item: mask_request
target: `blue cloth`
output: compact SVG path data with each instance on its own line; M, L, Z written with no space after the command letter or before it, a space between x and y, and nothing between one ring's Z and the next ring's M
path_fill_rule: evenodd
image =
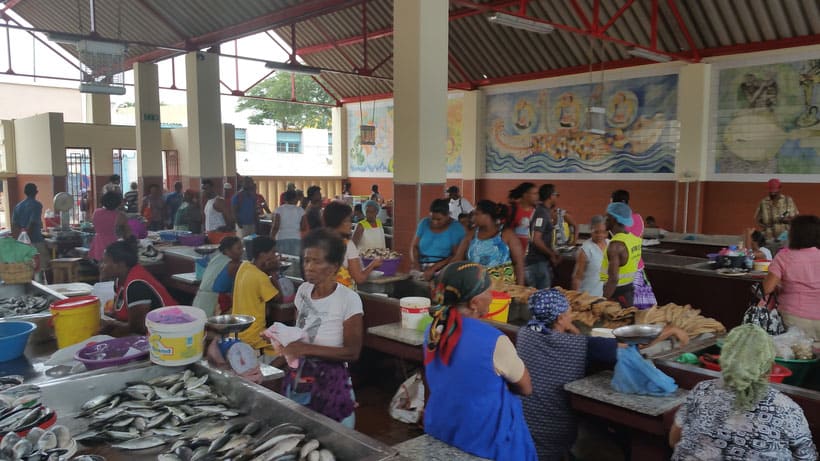
M496 374L493 362L493 356L497 341L503 333L479 320L464 317L462 335L448 366L443 364L438 354L425 368L430 394L424 416L425 430L428 434L473 455L500 461L537 461L535 446L524 418L521 400L510 391L504 379Z
M667 396L677 391L677 386L674 380L656 368L652 362L642 357L636 346L632 346L625 348L620 348L617 352L617 361L611 385L613 389L621 393L657 396Z
M31 243L39 243L44 241L42 234L42 204L33 198L27 198L15 206L12 216L12 224L19 227L27 232Z
M511 263L510 249L501 236L502 232L500 230L494 237L484 240L478 239L478 230L476 229L474 237L470 243L467 254L468 260L482 265L488 268L496 267Z
M554 288L538 290L530 296L528 300L529 307L531 314L531 319L526 326L533 331L542 332L550 330L560 315L569 310L569 303L567 299L561 292Z
M227 263L217 276L212 286L212 291L218 293L225 293L230 294L233 292L234 284L235 279L229 275L228 268L228 264Z
M632 210L627 204L619 202L614 202L609 204L606 210L606 213L616 219L616 221L625 226L633 226Z
M450 257L453 252L453 248L458 246L465 236L465 231L463 226L457 221L452 221L448 227L443 231L439 233L433 232L430 226L430 217L421 220L417 226L416 235L419 239L420 263L434 263Z
M235 212L237 219L237 224L241 226L253 224L256 222L256 195L242 191L234 195L231 200L231 204Z
M166 204L170 211L171 220L173 220L178 210L182 204L183 200L183 194L175 191L168 194L165 199Z

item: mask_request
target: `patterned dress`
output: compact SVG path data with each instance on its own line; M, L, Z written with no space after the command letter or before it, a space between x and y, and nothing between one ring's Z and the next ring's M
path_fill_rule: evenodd
M488 239L478 239L478 229L476 229L474 236L470 243L467 254L467 259L472 262L480 264L486 268L491 278L510 283L516 283L515 274L509 247L502 237L502 229L496 235Z
M675 449L672 460L721 460L734 461L791 460L812 461L817 459L817 453L807 421L801 408L787 396L772 388L752 411L736 412L733 408L734 394L731 390L724 388L721 380L709 380L700 383L692 389L686 400L675 415L675 424L682 428L682 437Z

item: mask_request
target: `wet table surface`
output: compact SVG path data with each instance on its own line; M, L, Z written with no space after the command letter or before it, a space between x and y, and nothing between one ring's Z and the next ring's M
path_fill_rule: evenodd
M615 391L610 385L614 372L607 370L569 383L564 386L566 391L577 395L651 416L659 416L679 406L685 401L688 391L679 388L675 393L667 397L659 397L631 394L626 394Z
M380 325L368 328L367 333L414 346L421 346L424 342L424 333L418 330L402 328L401 322Z

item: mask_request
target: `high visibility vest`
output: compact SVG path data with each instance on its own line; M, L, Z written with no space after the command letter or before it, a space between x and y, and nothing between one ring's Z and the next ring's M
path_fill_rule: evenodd
M641 260L642 239L629 233L623 233L615 234L611 239L609 245L617 241L622 243L626 246L628 255L627 263L619 268L619 277L617 286L623 286L632 284L638 272L639 261ZM604 282L608 282L608 272L609 264L607 251L605 251L603 257L600 275L600 280Z

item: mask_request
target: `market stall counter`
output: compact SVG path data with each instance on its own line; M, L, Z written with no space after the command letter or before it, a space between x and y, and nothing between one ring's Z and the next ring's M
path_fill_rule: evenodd
M108 370L41 383L42 403L56 412L58 424L67 426L75 438L85 439L78 447L78 454L98 454L109 460L122 459L156 459L159 453L168 451L175 441L195 438L219 438L233 425L241 430L254 420L261 426L253 433L262 434L281 424L290 424L281 428L282 434L296 434L300 445L314 438L322 448L331 451L338 460L362 460L373 461L394 458L397 454L396 450L339 424L263 387L251 384L230 373L217 370L200 361L184 369L150 365L125 369ZM157 386L179 382L186 378L187 389L198 387L203 388L203 395L212 394L225 408L237 408L220 412L222 416L235 415L231 420L223 421L211 416L194 425L187 436L148 436L98 445L90 443L99 424L89 424L92 420L80 416L85 404L85 413L93 412L94 399L105 400L104 396L117 393L136 382L150 382ZM272 445L256 453L268 452ZM132 397L137 390L132 388Z

